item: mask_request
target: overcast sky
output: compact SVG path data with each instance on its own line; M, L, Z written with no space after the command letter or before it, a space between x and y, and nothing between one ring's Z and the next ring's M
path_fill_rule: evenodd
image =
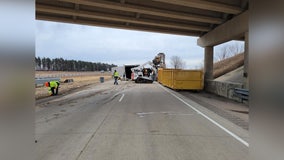
M186 69L194 69L201 66L204 58L204 49L196 45L197 37L182 36L166 34L162 34L149 32L134 31L108 28L70 24L44 21L36 21L36 56L42 57L57 58L61 57L65 59L83 60L93 62L101 62L119 65L128 64L142 64L153 59L158 53L163 52L166 56L166 63L170 68L170 57L176 55L182 58L186 63Z

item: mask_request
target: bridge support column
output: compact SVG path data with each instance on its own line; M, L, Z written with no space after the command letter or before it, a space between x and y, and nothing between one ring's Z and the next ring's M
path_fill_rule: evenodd
M213 54L214 56L213 50L213 46L206 46L205 49L204 64L204 77L205 81L210 80L214 79L213 78Z
M249 43L249 35L247 31L245 34L245 46L244 50L245 48L244 53L244 71L243 75L244 79L244 86L247 90L249 87L249 68L248 70L249 66L248 68L249 64L249 47L248 49Z

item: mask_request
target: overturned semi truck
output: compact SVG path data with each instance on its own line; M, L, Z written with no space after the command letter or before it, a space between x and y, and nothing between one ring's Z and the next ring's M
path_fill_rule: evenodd
M166 67L165 62L165 55L164 53L160 53L156 55L152 61L149 61L145 63L131 69L132 71L132 80L133 80L137 83L153 83L157 78L158 72L158 68L164 68Z
M125 65L117 67L114 67L111 69L113 74L114 70L115 70L119 73L120 77L118 77L122 80L130 80L130 79L136 82L137 83L153 83L157 78L158 70L156 69L160 68L164 68L166 67L165 62L165 55L164 53L160 53L156 55L152 61L149 61L143 64L137 65Z

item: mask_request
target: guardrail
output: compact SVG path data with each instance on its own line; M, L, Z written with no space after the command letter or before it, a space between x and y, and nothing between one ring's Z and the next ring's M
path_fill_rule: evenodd
M249 100L249 91L247 89L239 88L234 88L234 96L239 97L243 103L243 100Z
M86 76L93 76L98 75L96 76L111 74L111 72L81 72L75 73L77 72L72 72L70 73L66 72L64 73L52 73L38 74L36 73L35 77L38 78L49 78L58 77L60 78L65 77L63 78L71 77Z

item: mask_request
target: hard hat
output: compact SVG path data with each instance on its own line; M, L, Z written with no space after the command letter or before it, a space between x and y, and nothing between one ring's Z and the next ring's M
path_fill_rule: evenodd
M45 86L48 87L49 87L49 82L45 82Z

